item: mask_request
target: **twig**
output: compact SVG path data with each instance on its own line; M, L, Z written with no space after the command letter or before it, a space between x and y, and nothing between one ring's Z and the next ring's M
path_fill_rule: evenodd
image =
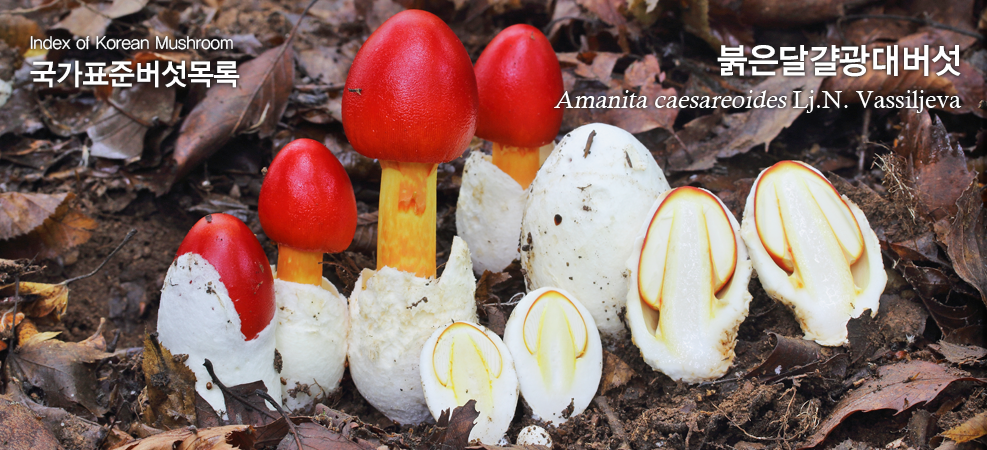
M291 30L288 37L281 47L274 61L279 61L292 43L296 35L302 21L310 9L319 0L311 0L300 15L298 20ZM254 102L258 94L265 83L269 78L278 64L271 64L252 93L248 102L249 105ZM245 107L231 131L231 134L238 131L249 109Z
M209 359L205 359L203 364L206 368L214 384L219 387L222 392L237 400L247 407L255 411L262 413L272 419L276 418L268 411L260 409L249 403L247 399L232 391L219 380L214 371L212 363Z
M888 14L854 14L840 17L837 22L839 26L844 20L879 19L905 21L922 24L933 28L937 28L972 37L981 41L985 39L983 35L972 31L962 29L941 23L925 18Z
M90 273L68 279L58 284L59 285L67 285L72 282L91 277L100 271L108 262L124 245L128 243L137 232L137 229L131 229L124 238L104 259L99 265L99 266Z
M864 168L864 161L866 153L866 146L869 141L869 130L872 113L872 109L866 107L864 115L861 136L861 140L857 148L858 158L858 172L863 172Z
M590 154L590 150L593 142L593 140L596 134L596 130L592 130L589 134L584 151L583 157L586 158Z
M624 427L611 407L607 398L601 395L596 397L594 401L605 415L613 432L621 442L621 445L617 448L630 450L630 448Z
M254 393L264 399L274 407L286 422L290 432L294 437L298 450L302 450L302 445L294 423L289 416L279 404L265 391L257 389Z

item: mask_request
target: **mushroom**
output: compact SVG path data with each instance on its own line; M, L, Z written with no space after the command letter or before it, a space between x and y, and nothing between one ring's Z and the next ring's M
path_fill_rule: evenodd
M545 429L537 425L529 425L521 430L518 434L516 441L517 446L533 446L537 445L546 447L550 449L552 448L552 441L551 437Z
M493 143L492 158L476 150L471 154L464 167L456 217L458 232L471 247L471 256L476 273L481 274L486 270L497 272L503 269L518 257L518 234L527 189L541 165L541 153L554 147L553 142L561 124L563 109L555 107L563 93L562 75L557 57L549 41L538 29L525 24L507 27L494 38L479 57L474 67L479 93L479 107L476 135Z
M602 346L596 324L588 310L568 292L553 288L540 288L525 295L515 307L506 325L503 340L514 358L522 395L532 411L534 418L557 425L584 411L595 395L602 375Z
M733 360L738 329L747 314L752 297L748 290L752 267L739 232L739 225L733 215L715 195L703 189L685 186L663 193L655 202L634 244L634 252L626 265L631 274L627 299L627 320L634 342L640 349L644 360L653 368L676 380L696 382L719 378L725 374Z
M174 354L188 354L186 364L196 376L196 392L217 411L225 415L224 394L213 384L203 361L209 359L218 378L229 387L261 380L274 400L280 401L281 392L278 374L275 369L275 307L273 278L267 258L257 239L246 225L235 217L224 214L212 214L200 219L186 235L166 276L160 298L157 327L160 342Z
M813 340L822 345L837 346L847 342L847 322L870 308L872 316L877 314L880 298L887 281L878 240L861 209L844 196L840 195L828 180L816 169L800 161L781 161L761 172L752 187L746 203L741 231L760 281L768 295L792 308L807 340Z
M651 204L661 193L669 189L668 183L650 152L628 132L610 125L595 123L580 127L567 134L548 158L531 185L525 206L521 232L521 260L529 290L545 287L556 287L567 291L580 300L592 315L602 334L615 334L624 329L618 315L626 301L628 286L626 263L633 250L633 242L628 236L634 236L644 221Z
M350 369L355 384L364 397L388 417L403 424L415 424L430 416L421 389L418 359L423 344L434 329L456 320L477 320L474 299L475 284L467 246L455 237L442 278L436 282L436 164L461 156L475 132L477 97L475 79L468 53L451 29L432 13L409 9L391 17L370 36L356 55L348 75L342 101L343 127L355 150L366 156L380 159L382 168L378 225L377 271L363 271L350 300L351 333L349 353Z
M323 253L333 253L345 250L353 238L356 226L356 204L352 185L343 167L333 154L319 142L307 139L298 139L285 146L273 160L263 183L258 202L259 219L268 237L278 243L278 263L274 285L277 308L276 343L282 358L281 377L284 381L281 388L285 406L294 411L306 411L337 388L345 368L349 322L347 301L322 274Z
M479 414L469 435L469 441L476 439L485 444L497 445L504 436L513 418L518 399L518 380L511 354L498 336L484 327L470 322L461 321L453 323L434 332L424 345L420 355L420 369L421 383L427 403L433 417L437 420L442 412L465 404L470 400L475 400Z

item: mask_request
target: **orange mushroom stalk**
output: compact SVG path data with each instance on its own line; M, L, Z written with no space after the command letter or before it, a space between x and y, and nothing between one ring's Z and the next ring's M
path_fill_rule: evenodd
M505 29L494 38L478 59L474 68L479 90L479 104L477 136L493 142L492 162L526 189L534 178L540 166L539 148L552 142L561 125L563 109L555 108L563 94L563 81L557 57L549 41L538 29L529 25L519 24Z
M478 97L475 76L466 50L451 29L431 13L409 10L392 17L369 37L351 64L342 99L342 120L345 132L356 152L381 161L382 173L378 222L378 253L377 268L390 267L422 277L434 277L436 273L436 165L459 157L467 146L476 128Z

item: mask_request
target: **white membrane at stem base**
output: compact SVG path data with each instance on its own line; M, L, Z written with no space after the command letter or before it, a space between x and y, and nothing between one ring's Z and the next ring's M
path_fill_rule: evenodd
M286 383L281 386L284 406L291 411L307 413L330 393L337 389L344 372L347 349L347 337L349 329L349 315L347 301L327 279L323 278L321 286L317 286L276 279L274 284L277 307L275 319L277 323L276 334L277 347L282 357L281 377Z
M727 216L734 233L733 238L736 244L736 265L732 277L718 294L705 301L663 302L660 314L643 301L638 287L639 265L646 235L651 224L651 220L664 198L674 191L668 191L655 201L634 242L634 251L625 266L630 273L626 302L627 310L626 316L633 342L640 350L643 358L650 366L674 379L693 383L719 378L727 372L735 356L736 336L740 325L748 313L748 307L752 297L748 290L752 267L743 242L740 237L738 221L720 200L715 198Z
M263 381L269 394L277 401L282 400L279 376L274 367L275 345L275 329L274 320L253 339L247 342L240 329L241 321L225 286L216 270L207 260L195 253L187 253L176 258L169 269L162 289L157 326L160 342L174 355L185 354L189 356L185 363L196 376L196 390L220 415L225 415L225 403L222 392L212 381L203 363L206 358L212 362L216 375L223 384L230 387L259 380ZM207 390L207 382L213 387Z
M564 289L576 296L593 315L601 334L615 334L625 330L618 314L624 305L627 292L628 274L625 264L632 251L633 237L644 221L650 205L659 194L669 189L669 185L649 150L628 132L610 125L595 123L580 127L567 134L552 152L531 184L525 206L520 239L522 266L526 273L527 289L533 290L543 287L556 287ZM595 132L590 144L591 132Z
M472 322L456 322L434 332L424 345L420 357L420 372L421 382L428 407L433 417L438 419L444 410L450 411L472 400L476 401L475 407L479 414L469 436L469 441L478 440L484 444L496 445L503 439L516 411L518 392L518 380L511 354L499 337L490 330Z
M518 239L526 193L516 181L491 162L491 157L475 150L468 158L463 169L462 185L459 195L456 213L457 232L469 245L474 272L480 276L486 269L492 272L500 272L519 256L518 247Z
M422 346L435 329L458 320L476 322L475 282L467 246L460 238L454 237L449 260L440 279L425 279L388 267L377 271L363 270L350 299L351 332L348 353L350 372L356 386L364 398L387 417L402 424L417 424L430 418L421 387L419 360Z
M602 375L602 346L598 330L591 314L573 295L563 290L554 288L540 288L525 295L515 307L505 327L504 342L513 356L519 380L521 393L536 419L558 425L583 412L595 395ZM572 409L564 413L571 404Z

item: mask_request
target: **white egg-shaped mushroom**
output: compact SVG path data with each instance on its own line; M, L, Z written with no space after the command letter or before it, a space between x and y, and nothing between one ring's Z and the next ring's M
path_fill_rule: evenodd
M283 361L281 373L283 405L290 411L307 412L338 388L345 369L349 315L347 301L327 279L323 278L321 286L317 286L278 279L274 280L275 295L278 303L276 314L276 341Z
M195 375L196 392L221 416L226 417L224 396L204 366L205 360L209 360L219 381L230 387L262 380L270 396L280 403L281 387L275 365L275 305L273 279L265 253L249 228L237 218L224 214L212 214L200 219L189 232L178 249L177 256L169 268L162 288L157 323L157 331L161 344L174 355L187 354L185 363Z
M752 187L746 203L741 232L761 284L769 296L791 307L805 334L805 338L826 346L838 346L847 342L847 322L869 309L875 316L887 280L878 240L862 211L852 201L840 195L828 180L816 169L800 161L781 161L761 172Z
M363 397L387 417L402 424L418 424L430 416L422 390L419 359L424 344L434 330L455 321L476 321L475 282L467 245L456 236L453 241L450 257L440 278L424 278L388 267L375 271L363 270L350 299L350 317L351 323L348 356L350 372L356 386Z
M563 290L554 288L540 288L525 295L515 307L506 325L504 340L514 359L522 396L532 410L534 418L557 425L584 411L596 394L602 374L602 345L595 321L587 309L571 294Z
M513 418L518 399L518 381L512 356L500 338L487 328L470 322L455 322L434 332L424 345L420 355L420 369L421 384L428 407L433 417L438 419L442 412L465 404L470 400L476 400L476 409L479 413L469 437L469 441L478 440L485 444L496 445L504 436Z
M590 311L602 334L615 334L624 329L618 314L624 305L627 293L627 277L626 262L632 251L632 237L645 220L650 205L661 193L669 189L666 179L648 149L629 133L611 125L595 123L577 128L565 136L545 162L530 186L521 228L521 259L529 291L544 287L558 287L572 293Z
M469 244L474 272L479 275L485 271L500 272L519 256L518 245L523 209L526 198L526 191L509 175L493 164L490 157L479 151L473 151L468 158L463 169L462 182L457 204L456 217L457 234Z
M643 359L652 367L674 379L693 383L718 378L727 372L735 356L734 349L739 326L747 315L751 296L748 290L752 267L739 232L739 224L731 213L715 195L703 189L686 186L667 191L656 200L635 242L634 253L626 264L631 274L627 299L627 319L633 341L641 351Z
M536 425L529 425L520 431L516 440L516 445L538 445L548 447L550 450L552 447L552 439L546 429Z

